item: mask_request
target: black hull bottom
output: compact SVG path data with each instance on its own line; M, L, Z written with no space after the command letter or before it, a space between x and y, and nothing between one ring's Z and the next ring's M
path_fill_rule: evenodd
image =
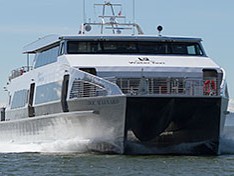
M130 141L126 142L125 147L125 154L128 155L150 155L154 154L161 155L193 155L198 156L202 155L206 156L213 155L218 155L218 148L219 144L216 140L216 142L212 141L205 141L194 143L169 144L163 147L161 146L157 146L157 144L152 144L150 145L142 143Z
M225 115L221 113L222 105L222 97L127 97L126 125L125 148L125 154L180 154L203 155L215 155L219 154L219 140Z

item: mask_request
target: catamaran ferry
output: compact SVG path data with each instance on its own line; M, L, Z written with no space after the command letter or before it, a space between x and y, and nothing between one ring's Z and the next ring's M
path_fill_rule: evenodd
M116 14L113 7L120 5L106 2L102 4L96 4L103 7L102 21L98 23L91 22L82 24L79 34L75 35L51 35L40 39L24 47L23 53L36 55L32 66L21 67L12 71L6 88L9 96L9 101L1 113L0 134L0 141L22 144L33 143L48 143L58 140L78 139L87 142L87 148L93 151L124 154L176 154L215 155L220 153L219 145L224 126L228 102L228 92L225 77L225 71L210 58L206 54L202 46L200 38L171 37L161 36L162 26L158 27L159 35L144 35L143 31L139 25L134 23L121 23L117 20L124 17L120 14ZM89 33L93 26L100 26L101 34L95 35ZM107 7L112 9L112 14L107 16L104 12ZM133 34L127 35L121 34L124 30L133 31ZM110 30L112 34L105 34L105 30Z

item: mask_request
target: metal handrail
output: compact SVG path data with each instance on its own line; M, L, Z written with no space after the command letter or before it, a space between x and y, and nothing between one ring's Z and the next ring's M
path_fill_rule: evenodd
M131 95L168 95L201 96L216 96L220 95L220 86L219 88L220 81L217 79L211 78L213 79L209 78L205 80L197 78L118 78L114 80L112 77L112 81L116 81L115 82L120 88L124 94Z

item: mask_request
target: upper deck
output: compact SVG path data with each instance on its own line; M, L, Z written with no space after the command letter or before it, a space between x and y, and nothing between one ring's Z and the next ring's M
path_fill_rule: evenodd
M129 50L125 54L131 54L131 49L134 54L141 53L142 48L145 47L151 48L155 52L148 50L143 49L144 54L147 54L147 50L150 53L148 54L177 54L172 51L168 51L169 46L173 51L173 47L168 45L174 44L173 45L174 49L180 49L181 54L186 54L182 52L183 46L189 46L198 45L192 50L201 50L195 55L200 55L205 56L204 50L201 44L202 38L175 37L163 36L135 35L131 36L127 35L77 35L69 36L49 35L38 40L28 45L23 48L23 53L36 53L47 49L60 44L61 41L65 41L68 42L72 41L79 42L80 45L86 41L85 45L89 45L98 48L94 53L96 54L101 53L109 53L104 51L103 46L105 44L110 46L110 44L117 45L114 47L118 47L122 46ZM85 52L80 51L83 53L90 53L89 51ZM160 49L160 53L158 53L159 48ZM114 55L116 51L113 50ZM78 50L76 54L79 54ZM176 44L178 46L174 46ZM69 45L66 46L69 47Z

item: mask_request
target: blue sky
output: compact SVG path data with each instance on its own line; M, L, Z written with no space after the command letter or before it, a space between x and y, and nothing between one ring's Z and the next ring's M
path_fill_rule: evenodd
M230 97L234 98L234 83L233 79L234 73L234 57L232 52L234 51L234 0L198 0L194 1L184 0L135 0L136 22L140 24L146 34L153 34L157 35L156 28L160 23L164 28L163 35L173 35L201 37L207 54L226 70L229 87ZM25 45L34 41L39 38L49 34L74 34L78 32L80 24L83 20L83 0L42 0L38 1L34 0L0 0L0 41L1 60L0 73L1 77L0 82L0 95L4 94L0 98L0 102L6 101L6 93L2 90L6 84L8 75L12 69L26 65L26 56L22 55L22 49ZM133 0L113 0L110 2L119 2L123 4L123 13L129 17L128 20L132 20L132 4ZM92 4L103 2L102 0L86 0L86 16L92 16L95 10Z

